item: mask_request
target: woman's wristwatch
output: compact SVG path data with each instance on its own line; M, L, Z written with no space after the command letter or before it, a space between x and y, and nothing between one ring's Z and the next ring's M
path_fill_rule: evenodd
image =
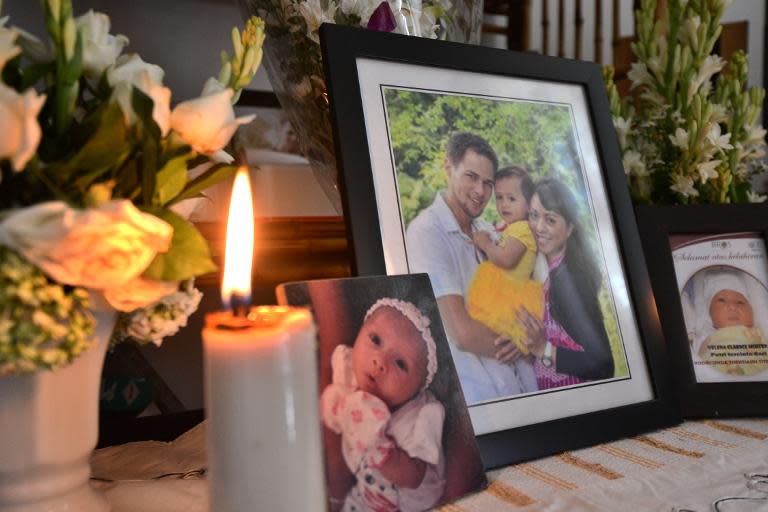
M550 341L547 341L544 350L541 360L542 365L547 368L551 367L553 365L553 361L552 356L554 347Z

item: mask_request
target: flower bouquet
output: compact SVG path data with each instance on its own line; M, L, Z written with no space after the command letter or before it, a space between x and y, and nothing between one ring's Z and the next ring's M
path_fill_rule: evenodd
M109 33L109 17L92 11L75 18L70 0L47 0L42 3L49 42L45 43L0 19L0 355L0 509L9 511L50 510L107 511L105 501L88 485L88 455L97 442L98 382L108 339L160 343L163 337L175 333L197 307L201 296L192 284L195 277L216 270L205 239L186 219L206 188L236 171L224 149L238 127L250 118L235 118L232 103L259 67L264 34L261 20L250 18L243 33L233 28L233 55L223 54L220 75L207 81L201 96L170 107L171 91L162 84L164 70L134 55L122 54L128 38Z
M113 338L160 343L163 337L175 333L199 304L200 294L192 285L193 277L216 270L205 239L186 218L204 189L235 172L231 157L222 151L238 127L251 118L235 118L232 106L241 88L248 84L260 63L264 26L256 17L249 20L243 33L233 28L234 56L224 54L221 74L206 83L201 96L170 107L171 91L162 84L164 70L133 55L122 54L128 38L110 34L108 16L91 11L75 19L69 0L49 0L44 3L45 26L51 41L47 45L20 29L6 27L7 19L0 20L0 126L3 132L0 148L0 376L68 364L91 345L94 322L89 310L98 302L121 314ZM189 171L203 167L206 171L192 175Z
M634 98L620 99L613 80L613 70L606 69L605 76L615 127L617 131L630 191L635 202L675 204L760 202L767 198L752 191L751 176L764 171L765 139L766 132L760 124L760 114L765 93L762 88L746 88L747 58L744 52L736 52L728 62L712 52L721 31L720 19L728 2L724 0L669 0L661 20L655 20L656 0L643 0L636 14L636 42L631 45L636 58L629 73Z
M438 38L478 44L482 19L482 0L314 0L238 0L243 11L260 16L265 21L268 40L265 49L265 65L271 84L297 135L301 150L308 159L321 186L337 211L342 212L337 182L337 174L327 92L322 65L319 38L319 28L322 23L331 23L430 38Z

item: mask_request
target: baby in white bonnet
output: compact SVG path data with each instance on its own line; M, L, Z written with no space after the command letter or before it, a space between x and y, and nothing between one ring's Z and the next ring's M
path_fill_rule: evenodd
M429 320L413 303L393 298L382 298L370 307L352 347L342 344L337 346L332 355L331 362L333 373L332 382L321 393L321 415L324 425L341 436L343 459L357 481L345 496L342 511L388 510L417 511L432 508L441 498L445 487L442 433L445 416L444 406L428 389L438 369L436 348L429 326Z
M742 352L750 347L758 348L765 343L765 338L760 328L755 326L754 312L744 278L738 271L729 269L718 269L707 274L702 290L697 295L695 303L696 311L696 326L692 349L694 357L706 362L722 372L734 375L750 375L765 369L765 365L746 362L731 364L735 357L721 357L722 351L721 347L738 345Z

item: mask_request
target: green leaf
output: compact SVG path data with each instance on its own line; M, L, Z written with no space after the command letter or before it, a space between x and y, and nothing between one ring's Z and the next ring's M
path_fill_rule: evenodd
M55 69L55 64L52 62L45 62L41 63L35 63L31 64L22 71L20 90L25 90L30 87L33 87L41 78ZM6 84L10 82L5 79ZM6 63L6 68L9 66Z
M154 104L153 100L141 90L134 86L132 92L132 106L138 119L136 124L142 143L141 172L142 180L142 194L143 204L150 205L155 195L156 183L156 174L158 166L160 146L161 132L152 115Z
M134 85L132 89L131 103L135 113L141 122L143 129L156 139L160 140L161 136L160 128L154 120L153 115L154 103L151 97L150 97Z
M144 274L147 278L170 281L185 280L192 277L216 271L217 267L211 258L209 248L206 240L194 226L169 210L150 209L146 211L170 223L174 230L171 246L168 252L157 255Z
M739 182L741 183L732 184L731 189L731 202L736 203L749 203L749 198L747 193L752 190L750 182Z
M232 176L237 170L237 166L224 164L217 164L187 184L182 193L175 197L168 205L174 204L186 199L196 197L205 190L219 182Z
M152 201L153 206L164 206L172 199L182 192L187 182L187 162L189 155L184 153L184 155L173 158L166 163L157 173L154 193Z
M199 158L196 153L192 152L190 145L183 140L175 131L170 131L168 135L161 141L162 151L162 159L164 163L171 159L183 155L187 155L190 159ZM194 165L188 165L189 169ZM205 161L209 161L206 158Z
M58 169L51 168L50 174L57 177L65 184L76 173L80 175L75 184L82 189L86 189L90 184L111 168L121 166L130 151L130 144L127 137L127 131L122 111L115 102L107 106L101 114L93 134L73 156L63 161Z

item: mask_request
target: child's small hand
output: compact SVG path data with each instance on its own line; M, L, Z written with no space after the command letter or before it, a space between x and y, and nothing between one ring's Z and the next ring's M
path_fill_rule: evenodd
M472 236L473 242L476 246L482 250L493 244L493 241L490 234L485 231L475 231Z

